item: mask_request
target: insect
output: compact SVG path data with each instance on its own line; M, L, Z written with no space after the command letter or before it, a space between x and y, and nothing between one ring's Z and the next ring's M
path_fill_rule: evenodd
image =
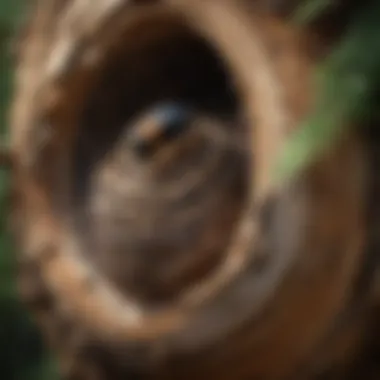
M139 157L146 158L152 155L158 149L160 145L179 136L189 125L193 113L189 107L180 103L171 102L157 105L138 119L134 124L128 138L129 146Z

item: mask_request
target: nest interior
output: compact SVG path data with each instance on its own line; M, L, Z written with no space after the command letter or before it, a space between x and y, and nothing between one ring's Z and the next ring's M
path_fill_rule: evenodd
M86 259L122 291L150 304L167 300L179 295L184 289L204 277L220 262L229 243L247 195L247 167L249 159L243 111L233 77L216 49L175 15L164 15L149 21L142 21L124 33L104 62L93 91L85 102L75 141L71 201L73 229L81 245L81 250ZM174 141L160 141L154 155L143 159L127 144L131 131L138 131L140 116L152 117L152 109L166 102L191 108L191 118L183 121L180 134Z

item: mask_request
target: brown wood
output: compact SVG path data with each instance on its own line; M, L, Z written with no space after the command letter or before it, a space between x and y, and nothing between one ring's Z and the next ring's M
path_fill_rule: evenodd
M13 218L20 251L20 290L59 360L63 374L70 380L151 379L289 380L348 379L354 365L367 380L368 356L377 350L367 345L375 317L374 272L364 272L368 257L368 191L372 186L372 157L363 138L351 130L290 184L273 182L272 170L283 144L313 107L315 90L312 71L330 48L333 36L320 33L329 23L323 19L310 30L295 28L278 8L266 2L219 0L114 1L102 0L36 0L27 29L20 43L15 95L11 120L12 150L15 154L13 172ZM152 106L171 99L194 109L189 124L177 139L162 144L154 155L143 160L135 155L128 144L128 131L138 129L139 115L149 114ZM369 284L361 289L363 275Z

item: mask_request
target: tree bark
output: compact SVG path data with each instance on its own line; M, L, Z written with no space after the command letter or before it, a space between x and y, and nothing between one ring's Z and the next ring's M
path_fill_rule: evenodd
M280 7L267 2L200 0L133 1L81 0L50 1L36 0L27 29L20 44L14 104L11 119L15 231L20 251L20 290L59 360L61 370L66 379L191 379L292 379L347 378L356 359L365 351L375 303L368 289L357 298L359 278L366 264L367 200L370 165L362 137L351 130L291 182L277 183L271 173L283 145L313 108L315 95L313 71L331 47L332 35L324 36L318 24L314 30L293 26ZM168 103L181 116L176 137L168 138L165 132L173 118L160 116ZM152 144L154 151L142 157L131 142L131 135L144 144Z

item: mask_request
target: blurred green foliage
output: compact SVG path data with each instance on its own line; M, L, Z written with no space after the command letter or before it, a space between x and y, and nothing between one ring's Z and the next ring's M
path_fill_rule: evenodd
M363 7L353 14L350 21L345 34L333 52L317 71L316 79L319 90L315 109L294 136L289 140L280 156L276 174L279 180L295 176L319 154L337 139L350 124L350 126L359 121L363 124L368 121L378 117L380 80L380 51L379 47L380 35L380 1L363 2ZM306 0L304 4L296 14L297 22L311 20L315 14L320 12L332 2L328 0Z
M6 380L50 380L58 379L51 364L51 360L44 349L39 335L23 306L18 300L15 281L15 261L10 238L7 232L7 207L8 173L0 170L0 378ZM12 86L12 62L10 54L10 48L15 28L21 16L22 0L0 0L0 116L1 140L7 139L6 133L7 115Z

